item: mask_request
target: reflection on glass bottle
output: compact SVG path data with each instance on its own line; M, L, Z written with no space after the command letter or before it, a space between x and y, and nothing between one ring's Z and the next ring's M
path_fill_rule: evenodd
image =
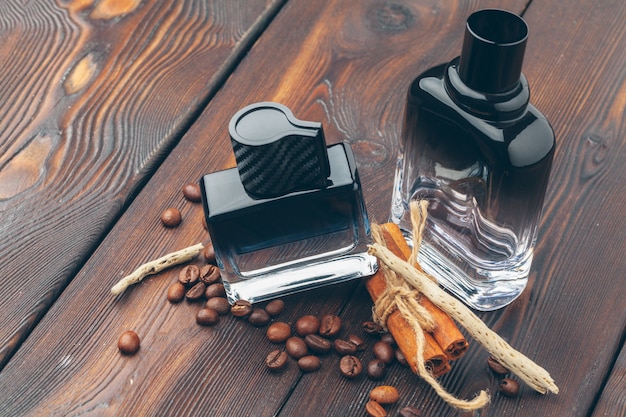
M229 129L238 167L205 175L201 181L206 219L229 300L243 299L254 302L307 289L374 274L377 266L376 259L366 253L369 239L369 224L355 161L349 145L342 143L326 147L321 124L297 120L288 108L279 104L266 102L251 105L241 110L232 118Z
M529 101L529 87L521 69L528 30L525 22L514 14L499 10L481 10L468 17L462 55L446 64L435 67L418 76L409 88L392 202L391 217L408 235L410 228L408 205L411 200L428 200L429 216L419 260L425 270L438 278L442 284L470 306L480 310L493 310L508 304L518 296L526 286L554 153L554 134L547 120Z

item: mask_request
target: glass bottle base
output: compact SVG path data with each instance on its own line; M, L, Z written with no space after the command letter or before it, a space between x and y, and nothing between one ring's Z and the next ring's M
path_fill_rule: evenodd
M256 303L310 289L373 275L378 268L377 259L367 253L363 252L343 256L336 258L276 272L270 272L250 278L242 278L238 276L222 276L228 300L231 304L240 299Z

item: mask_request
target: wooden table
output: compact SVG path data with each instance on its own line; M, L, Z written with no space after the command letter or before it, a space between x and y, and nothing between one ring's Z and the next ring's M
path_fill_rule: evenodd
M202 226L202 206L184 200L180 187L206 173L235 165L226 128L231 115L246 104L268 100L287 104L300 119L323 121L328 143L346 140L354 147L371 218L382 223L387 219L398 139L407 85L421 70L459 55L465 18L479 8L501 7L524 15L531 31L523 70L531 84L532 102L549 117L559 140L529 287L517 301L502 310L479 316L518 349L549 370L561 389L558 395L539 395L524 385L519 396L511 399L497 395L498 380L486 368L487 353L475 344L440 382L454 394L467 399L486 387L493 397L480 416L626 416L626 285L625 241L626 123L626 2L621 1L481 1L469 2L345 0L214 0L203 1L127 0L75 0L18 2L0 1L0 291L0 416L152 415L157 416L363 416L369 390L380 383L363 377L348 381L337 372L338 355L326 355L320 371L303 375L292 362L284 372L273 375L262 363L271 348L264 331L227 315L214 327L198 327L194 318L200 304L166 302L166 290L179 273L177 268L155 275L116 299L108 292L113 283L145 261L210 238ZM360 281L284 298L287 306L280 319L291 323L304 314L336 313L343 319L345 332L357 332L370 315L371 301ZM401 401L388 409L393 416L405 405L418 406L424 416L458 416L422 380L396 363L383 381L400 389ZM137 355L122 356L116 346L118 336L129 328L137 332L143 342ZM184 221L175 229L163 228L158 217L167 206L181 209Z

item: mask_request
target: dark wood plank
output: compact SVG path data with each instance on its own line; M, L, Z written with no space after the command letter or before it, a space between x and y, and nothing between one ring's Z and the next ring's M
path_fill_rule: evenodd
M625 393L626 381L626 347L622 346L621 352L613 368L610 376L599 400L593 412L592 417L598 417L609 416L622 417L626 416L626 397Z
M281 0L188 2L105 0L101 1L29 2L0 1L0 186L0 210L3 218L0 228L0 292L4 295L0 303L0 368L4 365L102 238L141 185L151 174L224 79L245 50L280 5Z

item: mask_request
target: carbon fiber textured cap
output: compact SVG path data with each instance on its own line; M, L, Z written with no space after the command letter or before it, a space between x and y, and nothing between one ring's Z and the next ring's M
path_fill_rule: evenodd
M292 192L326 188L330 171L324 135L321 123L297 120L286 106L270 102L262 102L250 105L242 109L234 115L229 124L229 131L241 181L248 195L254 198L269 198L281 196Z

